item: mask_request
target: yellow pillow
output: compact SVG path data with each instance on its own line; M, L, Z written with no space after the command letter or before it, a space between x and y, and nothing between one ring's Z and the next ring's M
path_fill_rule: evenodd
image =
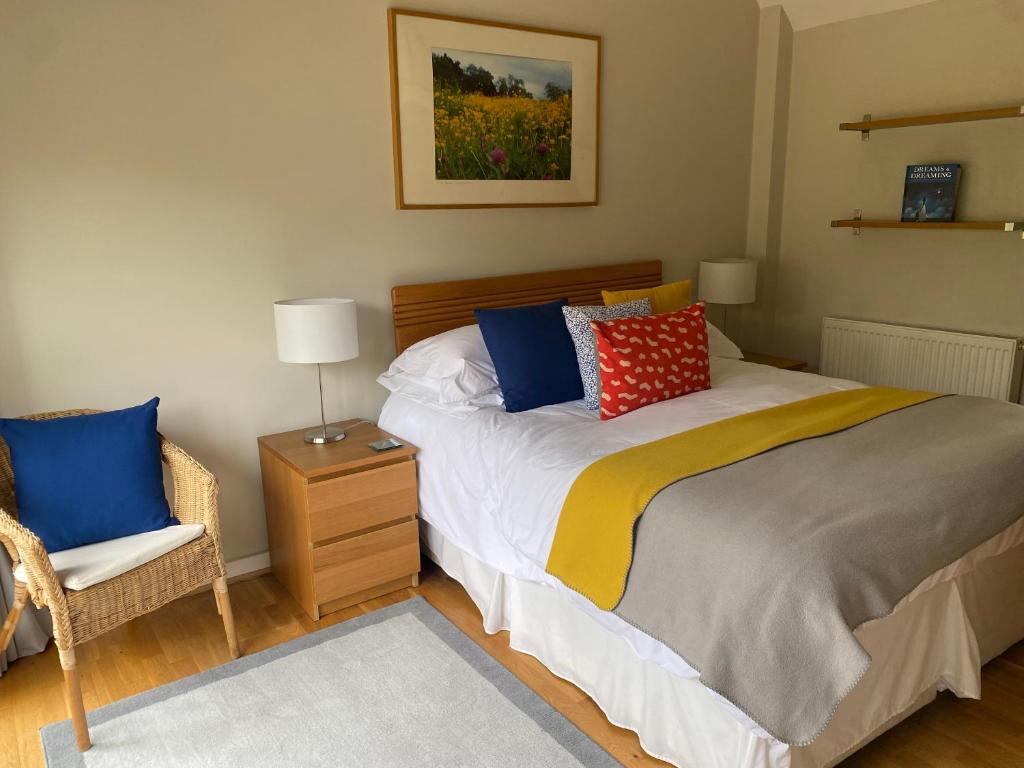
M602 298L606 306L647 298L651 301L653 314L659 314L675 311L691 305L691 297L692 281L688 279L647 289L640 289L616 291L602 290Z

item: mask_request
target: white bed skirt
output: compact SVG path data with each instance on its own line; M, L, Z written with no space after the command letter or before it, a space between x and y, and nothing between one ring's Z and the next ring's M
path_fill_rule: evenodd
M690 768L819 768L831 766L935 698L937 692L948 688L961 697L980 698L980 666L1024 637L1024 520L923 582L890 616L861 626L855 634L872 657L872 665L856 689L841 704L833 720L820 737L808 746L792 747L755 732L742 723L697 680L675 675L653 662L640 659L625 639L608 631L553 587L511 577L471 557L424 521L420 522L427 555L464 586L482 614L486 632L510 631L510 647L535 657L555 674L577 685L596 702L613 724L635 731L645 751L675 765Z

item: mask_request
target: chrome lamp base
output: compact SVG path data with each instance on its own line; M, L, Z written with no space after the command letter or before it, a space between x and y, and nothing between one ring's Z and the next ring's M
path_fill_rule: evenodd
M305 434L304 439L306 443L319 444L324 444L337 442L342 440L346 437L346 433L339 429L332 427L321 427L309 431Z

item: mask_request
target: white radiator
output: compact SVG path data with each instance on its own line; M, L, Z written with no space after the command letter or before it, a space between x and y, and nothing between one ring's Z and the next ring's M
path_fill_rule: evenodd
M949 393L981 396L1016 401L1020 390L1021 365L1020 340L1015 339L827 317L823 321L820 371L823 375L859 381L871 385L892 386Z

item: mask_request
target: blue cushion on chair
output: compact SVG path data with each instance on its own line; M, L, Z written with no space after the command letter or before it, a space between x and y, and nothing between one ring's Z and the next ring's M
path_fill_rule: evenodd
M489 353L493 361L507 412L516 412L583 398L583 388L574 345L565 323L561 308L569 303L564 299L545 304L497 309L478 309L474 311Z
M167 527L179 523L171 514L164 492L157 421L158 397L145 404L117 411L44 420L0 419L0 435L9 447L14 475L16 500L20 522L40 537L48 551L54 552Z

